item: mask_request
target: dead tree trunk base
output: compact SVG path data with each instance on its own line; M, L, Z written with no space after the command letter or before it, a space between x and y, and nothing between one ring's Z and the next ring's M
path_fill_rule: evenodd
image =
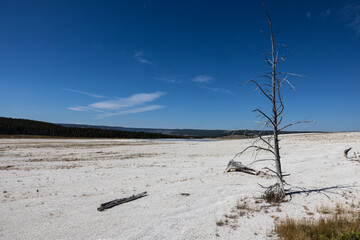
M268 187L263 196L264 199L269 203L279 203L283 201L286 195L285 191L283 187L281 187L279 183L277 183L273 185L269 187Z

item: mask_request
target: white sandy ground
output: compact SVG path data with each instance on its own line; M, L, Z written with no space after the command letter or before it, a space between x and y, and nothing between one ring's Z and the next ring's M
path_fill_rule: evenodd
M272 232L275 222L288 216L299 219L304 218L316 218L320 216L320 209L325 206L334 207L338 202L346 207L353 203L358 205L360 198L360 163L346 160L343 156L344 149L351 147L360 151L360 133L333 133L329 134L302 134L281 136L281 147L283 170L292 175L285 180L292 185L293 192L301 187L313 189L343 185L348 187L329 190L321 193L295 194L289 202L282 203L279 207L271 207L267 204L258 200L264 190L258 184L269 185L275 182L276 178L255 176L237 172L231 173L223 173L229 160L253 141L249 139L202 142L129 140L125 141L107 140L16 139L0 139L0 213L0 239L277 239ZM143 192L147 191L149 196L100 212L96 209L101 203ZM253 158L250 152L240 159L245 164L250 163ZM267 162L259 162L252 166L257 169L271 165ZM236 209L236 206L247 202L248 210ZM226 221L230 222L223 226L217 226L216 222ZM233 220L224 216L242 215ZM189 197L179 194L190 193Z

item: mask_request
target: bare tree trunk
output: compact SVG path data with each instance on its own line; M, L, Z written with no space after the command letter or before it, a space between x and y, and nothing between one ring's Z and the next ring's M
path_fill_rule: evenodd
M274 150L277 178L278 176L278 186L274 190L274 194L280 199L285 198L285 193L282 174L281 165L278 134L279 134L278 123L278 117L279 115L276 102L277 97L277 91L280 91L280 87L276 78L276 68L277 60L275 57L275 46L273 32L271 17L265 7L265 9L269 20L271 44L272 48L271 54L272 56L272 71L271 75L272 81L272 111L273 117L272 115L273 124L274 146Z

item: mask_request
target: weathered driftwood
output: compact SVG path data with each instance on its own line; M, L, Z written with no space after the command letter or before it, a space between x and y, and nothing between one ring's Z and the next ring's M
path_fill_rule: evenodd
M141 193L136 195L132 195L132 196L126 198L116 199L112 201L101 204L99 208L96 209L99 211L103 211L105 210L121 204L135 200L143 197L147 196L147 192L143 192Z
M244 165L240 162L234 161L235 160L230 160L227 167L225 171L226 172L238 171L253 175L259 175L260 173L261 172L254 169L248 167Z
M348 156L349 152L352 148L352 147L349 148L344 150L344 155L347 159L352 160L360 160L360 152L355 152L354 150L354 155L355 156L351 157Z
M344 150L344 155L347 159L348 157L348 155L349 151L353 148L351 147L349 148Z

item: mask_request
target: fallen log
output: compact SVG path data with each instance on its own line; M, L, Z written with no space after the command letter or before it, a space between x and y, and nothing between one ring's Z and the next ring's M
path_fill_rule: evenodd
M147 196L147 192L143 192L141 193L136 195L132 195L132 196L126 198L116 199L112 201L101 204L99 208L96 209L99 211L103 211L105 210L121 204L135 200L143 197Z
M248 167L244 165L240 162L234 161L235 160L230 160L226 169L225 168L225 172L229 172L236 171L242 172L253 175L259 175L260 173L261 172L254 169Z
M351 147L349 148L344 150L344 155L347 159L348 157L348 155L349 151L353 148Z
M352 157L348 156L349 152L352 148L351 147L349 148L344 150L344 154L345 158L346 158L352 161L356 161L354 160L359 161L360 159L360 152L356 152L356 151L353 152L354 156Z

